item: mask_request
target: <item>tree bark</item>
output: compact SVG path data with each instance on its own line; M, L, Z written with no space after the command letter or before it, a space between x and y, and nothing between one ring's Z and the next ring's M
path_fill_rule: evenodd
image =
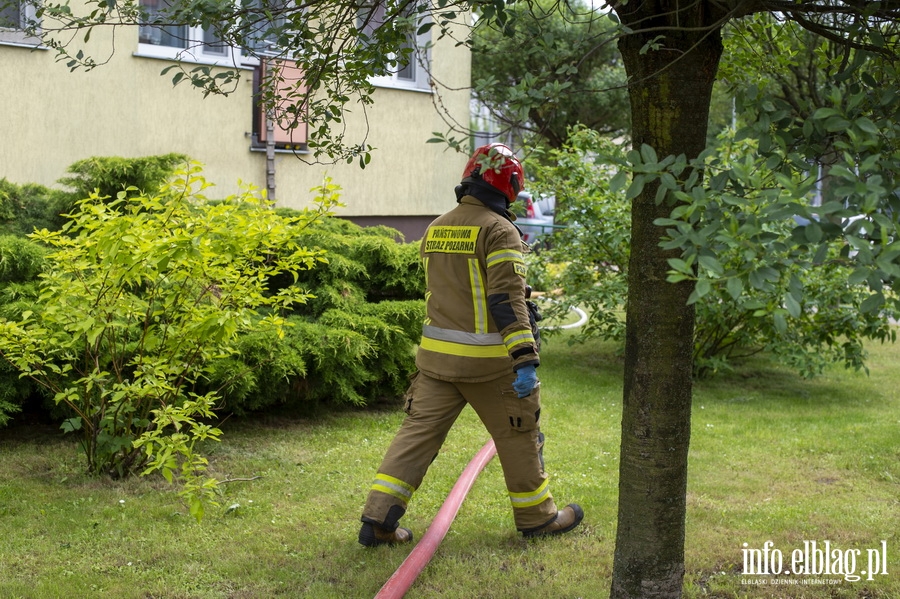
M694 310L686 303L694 285L690 282L674 284L666 283L667 259L679 254L662 250L659 245L664 230L652 224L655 219L668 216L673 207L669 202L655 203L657 184L648 184L632 204L631 252L629 270L618 516L611 599L680 598L683 580L688 451L690 436ZM691 159L705 148L711 92L723 46L718 25L703 29L716 21L703 0L680 13L674 5L661 0L644 3L629 3L615 8L622 22L637 31L619 41L629 80L634 148L647 144L660 156L684 154ZM648 50L646 44L654 39L660 47ZM669 28L660 39L660 27ZM640 29L656 29L642 34Z

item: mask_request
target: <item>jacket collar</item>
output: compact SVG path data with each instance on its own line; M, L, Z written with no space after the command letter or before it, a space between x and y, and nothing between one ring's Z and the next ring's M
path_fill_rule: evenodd
M461 204L465 204L479 206L487 208L513 222L516 220L515 214L503 207L491 205L492 203L483 201L476 197L468 194L461 197L458 201Z

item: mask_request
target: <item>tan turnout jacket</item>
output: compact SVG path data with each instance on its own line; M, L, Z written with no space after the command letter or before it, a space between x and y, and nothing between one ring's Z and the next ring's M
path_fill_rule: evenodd
M416 361L418 369L435 378L458 382L479 382L494 379L527 364L539 365L539 359L525 301L525 266L523 254L527 249L514 225L507 219L489 209L473 196L463 196L457 207L435 220L429 227L421 243L420 251L426 274L426 314L421 342Z

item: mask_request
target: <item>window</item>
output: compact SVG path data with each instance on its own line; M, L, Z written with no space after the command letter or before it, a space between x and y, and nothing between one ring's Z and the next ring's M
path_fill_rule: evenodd
M20 0L0 0L0 43L25 45L30 46L37 46L41 45L41 39L37 36L26 33L25 29L30 26L37 25L34 5Z
M372 83L377 85L410 89L431 90L428 72L423 66L429 64L428 46L431 38L429 31L417 36L418 23L406 34L406 38L401 47L405 49L411 49L408 63L404 64L399 62L392 71L384 75L372 78ZM371 4L364 4L359 12L357 27L366 36L372 36L391 17L389 9L393 0L370 0ZM398 0L405 3L396 17L413 18L417 15L416 2L408 0Z
M303 152L307 150L307 124L304 120L305 116L305 106L295 106L306 92L306 88L302 85L303 73L294 61L279 59L262 59L255 71L254 87L258 96L254 106L253 127L253 149L265 147L269 137L268 125L272 126L271 139L276 149ZM276 98L272 107L267 111L261 99L261 89L264 84L275 87L273 91Z
M243 50L245 63L254 63L259 57L263 57L284 54L282 45L278 40L290 32L286 28L287 19L286 14L291 8L288 0L243 0L253 11L248 13L247 30L247 46Z
M169 0L140 0L140 5L144 10L147 22L139 26L139 55L216 64L221 63L230 64L233 59L233 49L224 43L214 30L208 28L192 27L185 25L165 25L167 11L170 6Z

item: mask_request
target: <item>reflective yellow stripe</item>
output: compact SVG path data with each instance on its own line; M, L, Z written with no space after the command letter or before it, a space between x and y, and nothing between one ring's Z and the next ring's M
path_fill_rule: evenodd
M395 497L406 503L408 502L416 488L396 478L382 473L377 473L371 488L372 490L381 492Z
M512 503L513 508L525 508L534 506L539 504L551 497L548 486L550 479L545 479L541 486L533 492L517 493L509 492L510 499Z
M516 263L524 264L523 254L517 250L503 249L489 254L486 259L486 263L488 268L495 266L500 263L510 261Z
M468 260L471 292L473 302L475 333L482 334L487 332L487 303L485 295L484 282L480 267L476 258Z
M428 273L429 257L425 257L423 260L424 271L425 275L425 280L426 290L424 298L425 300L425 315L424 324L430 324L431 320L428 316L428 302L432 294L432 291L427 291L428 287Z
M514 331L508 334L504 338L504 343L507 348L511 348L522 343L534 344L535 342L533 334L531 330L521 330L517 331Z
M505 345L495 345L477 346L433 339L423 337L420 344L420 348L426 350L444 354L466 357L491 358L494 357L508 357L508 351Z

